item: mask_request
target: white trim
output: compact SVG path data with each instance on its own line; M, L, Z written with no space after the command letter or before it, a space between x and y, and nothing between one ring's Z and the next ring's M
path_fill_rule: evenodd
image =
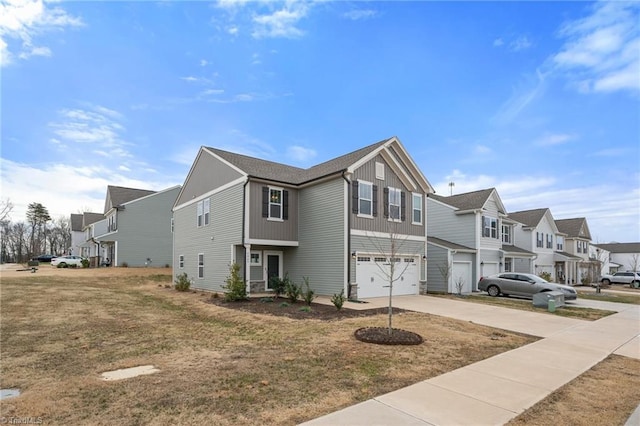
M407 188L413 191L418 189L417 185L410 176L406 169L405 169L391 153L386 146L382 149L380 153L382 158L389 163L394 163L397 169L397 175Z
M473 262L471 261L455 261L452 257L451 262L451 271L449 279L448 288L448 292L451 293L455 293L458 291L452 287L454 287L453 276L453 265L456 264L466 264L470 266L472 266ZM476 286L473 281L474 281L473 276L473 268L471 267L469 271L471 273L469 274L471 281L470 286L471 288L472 293L473 291Z
M267 220L274 221L284 221L283 217L284 215L284 188L275 186L268 185L268 190L269 191L268 198L268 213ZM279 205L280 209L280 217L271 217L271 208L272 204L275 205ZM280 195L280 203L271 203L271 191L279 191Z
M204 257L204 253L198 253L197 256L197 278L200 279L204 279L205 274L204 273L205 261ZM200 275L200 256L202 256L202 278Z
M389 238L389 233L373 231L366 231L362 230L352 229L350 234L353 236L359 236L379 238ZM396 238L411 241L419 241L423 242L427 240L426 236L418 236L412 235L396 234Z
M213 195L235 186L241 183L243 183L248 179L245 177L241 177L237 179L201 195L181 204L172 208L174 212L187 206L195 203Z
M349 283L349 276L353 281L353 277L350 277L350 271L349 273L350 264L349 241L350 236L348 235L349 225L349 218L352 213L352 209L349 209L349 200L353 198L349 196L350 194L350 188L352 188L352 181L343 180L344 184L343 189L343 253L347 255L343 255L343 288L345 296L349 294L349 286L354 283ZM372 203L372 210L373 208L373 201Z
M125 206L145 199L148 198L167 192L176 188L180 188L182 186L180 185L175 185L171 187L163 190L157 191L152 194L147 195L121 204L118 206ZM117 206L110 208L110 211L114 209L117 209Z
M429 200L429 201L440 205L448 208L455 211L458 210L457 208L441 201L427 196L427 200Z
M252 245L258 245L277 246L296 247L300 246L298 241L275 240L261 239L248 239L248 243Z
M411 213L411 223L414 225L422 225L424 221L424 213L425 209L424 202L424 197L422 193L411 192L411 200L412 204ZM414 202L414 196L419 196L420 198L420 208L421 218L420 216L421 221L419 222L414 222L414 209L415 211Z
M469 248L467 249L457 248L453 248L449 247L430 241L427 240L427 244L435 246L445 250L453 252L454 254L459 252L460 253L468 253L473 254L477 252L477 251L478 250Z
M263 279L265 283L265 291L269 290L268 285L269 280L268 273L268 261L266 261L269 255L273 255L278 256L279 263L278 274L279 278L283 278L283 251L273 251L265 250L263 253L264 258L263 263Z
M179 256L178 254L178 269L184 269L184 263L185 257L184 259L184 254L180 254Z
M358 185L358 212L357 216L360 217L369 218L373 218L373 188L374 184L371 182L364 180L357 179ZM360 185L363 184L370 186L370 192L371 196L368 200L370 203L370 207L371 213L369 214L361 213L360 210L360 199L361 201L360 192ZM368 199L363 199L366 200Z
M250 266L262 266L263 264L263 251L261 250L250 250ZM259 262L255 263L251 262L252 257L254 254L258 254Z
M398 223L402 222L402 194L403 192L401 188L387 187L388 191L387 194L388 200L387 198L388 212L388 221L394 222L398 222ZM391 212L392 203L391 202L392 193L398 192L398 204L392 204L398 207L398 217L393 219ZM406 209L406 195L405 197L405 211ZM406 210L405 213L406 215Z
M229 167L233 169L244 176L244 177L248 176L246 172L226 160L203 146L201 149L214 157Z

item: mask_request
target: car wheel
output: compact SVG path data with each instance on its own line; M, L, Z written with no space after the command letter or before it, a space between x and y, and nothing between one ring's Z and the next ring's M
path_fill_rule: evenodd
M487 292L490 296L495 297L499 296L500 292L500 290L497 286L493 285L492 285L487 288Z
M62 262L57 265L62 268L66 268L67 266L68 265L64 262Z
M636 281L638 280L634 281L630 284L631 289L632 288L640 288L640 281Z
M604 279L603 281L602 279L602 284L605 285L610 285L611 283L609 279Z

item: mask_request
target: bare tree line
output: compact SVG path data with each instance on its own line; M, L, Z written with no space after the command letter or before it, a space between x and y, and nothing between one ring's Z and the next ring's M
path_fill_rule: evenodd
M29 204L26 215L26 221L20 222L13 222L10 217L13 210L13 205L9 199L0 200L0 263L14 262L19 263L25 262L35 256L42 254L62 255L68 252L71 245L71 230L70 217L60 217L56 219L51 218L47 208L40 203L33 203Z

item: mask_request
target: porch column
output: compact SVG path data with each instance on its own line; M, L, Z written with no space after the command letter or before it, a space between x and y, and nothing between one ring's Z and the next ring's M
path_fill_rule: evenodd
M251 244L245 244L244 247L245 251L244 266L244 277L245 287L247 295L250 295L250 281L251 269L250 271L251 266L250 262L251 258Z

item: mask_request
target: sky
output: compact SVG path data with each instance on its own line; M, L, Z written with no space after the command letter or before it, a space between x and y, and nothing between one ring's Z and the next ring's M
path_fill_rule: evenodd
M308 167L393 136L398 137L438 194L447 195L495 187L509 212L548 207L556 219L586 217L594 242L640 242L640 2L479 2L249 1L244 0L131 2L0 0L1 198L13 202L12 221L23 221L28 203L41 202L54 218L84 211L102 212L108 185L159 190L182 184L201 145L210 146L300 167Z

